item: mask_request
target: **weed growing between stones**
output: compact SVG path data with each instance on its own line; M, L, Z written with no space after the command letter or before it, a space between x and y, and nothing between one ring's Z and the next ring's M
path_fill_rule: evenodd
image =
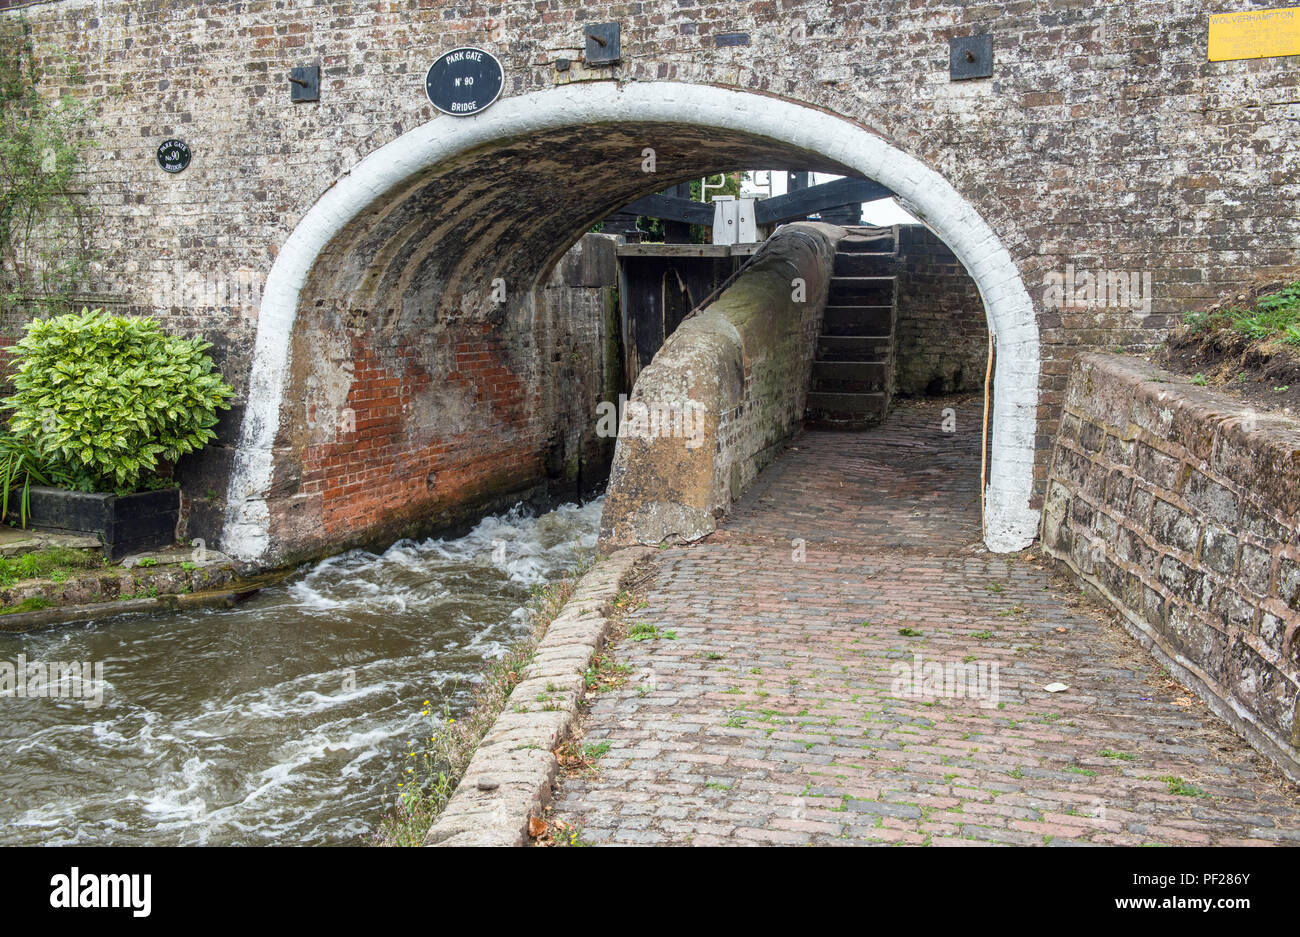
M546 829L541 836L535 838L535 845L546 847L587 847L591 845L582 839L582 828L576 825L572 825L559 820L555 820L547 825Z
M420 714L429 718L430 734L424 746L411 742L395 808L381 820L380 829L373 835L372 846L421 846L431 826L446 807L480 743L503 710L522 669L533 659L539 641L573 593L582 574L593 564L584 558L560 580L533 588L528 603L529 631L512 645L501 659L487 663L480 683L474 688L470 709L458 719L453 717L446 701L436 716L427 699Z
M0 615L6 615L41 610L51 607L54 603L43 597L37 596L27 598L15 605L0 608Z
M1182 778L1171 775L1160 776L1161 781L1165 782L1169 793L1178 796L1197 798L1207 798L1211 796L1194 784Z
M602 652L595 657L583 675L586 688L589 693L596 693L618 688L625 683L632 669L629 665L617 662L608 652Z
M600 770L599 761L612 750L612 743L605 739L583 744L591 706L596 696L623 688L633 674L633 667L617 659L616 652L622 642L629 638L628 617L649 606L644 594L650 575L644 572L641 577L619 593L612 605L605 646L594 658L584 674L586 694L578 701L577 718L570 730L570 737L553 752L561 769L556 785L561 788L567 779L580 777L593 778ZM553 802L545 808L542 819L534 818L540 825L536 834L530 829L533 845L546 847L561 846L591 846L583 838L582 826L556 816ZM654 681L652 670L649 678Z
M676 640L676 631L663 631L655 625L645 622L639 622L632 627L628 634L628 639L635 642L664 638L668 640Z
M598 771L597 762L610 750L610 743L606 741L581 746L578 739L569 739L560 745L554 752L560 767L571 773L591 775Z

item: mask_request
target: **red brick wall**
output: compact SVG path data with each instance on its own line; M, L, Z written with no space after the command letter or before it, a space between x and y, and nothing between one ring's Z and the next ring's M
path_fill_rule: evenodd
M340 314L309 311L300 318L291 353L290 396L282 412L270 506L279 559L288 562L351 546L383 546L401 537L451 532L522 499L542 504L588 492L606 475L613 442L595 439L595 403L617 391L616 348L605 339L617 313L611 289L615 271L611 239L591 234L565 255L548 280L506 312L450 314L433 321L421 314L409 321L354 307Z
M303 454L302 493L321 492L323 529L330 536L345 535L362 527L409 515L412 510L445 510L464 502L477 502L506 485L519 487L542 475L537 441L528 434L527 410L537 405L525 382L509 368L501 337L484 328L450 339L455 349L455 370L441 379L473 394L485 416L472 432L426 441L412 435L405 413L415 395L428 386L433 377L420 365L420 347L375 349L362 334L352 338L354 382L346 402L355 417L355 431L339 433L339 442L307 447ZM385 360L395 356L406 359L406 367L393 367Z

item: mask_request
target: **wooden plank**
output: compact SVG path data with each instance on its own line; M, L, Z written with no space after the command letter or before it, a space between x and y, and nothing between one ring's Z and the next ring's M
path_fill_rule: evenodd
M745 247L749 245L681 244L676 244L653 242L619 244L616 249L618 256L664 257L727 257L742 251L736 251L736 247Z
M636 200L620 210L638 215L695 224L711 226L714 218L714 211L711 205L684 198L654 194Z
M877 182L864 179L844 178L795 191L783 196L759 200L756 204L756 219L758 224L771 224L803 217L827 209L843 205L872 201L893 195L892 191ZM654 194L642 198L624 207L623 212L692 224L712 226L714 210L712 205L684 198Z

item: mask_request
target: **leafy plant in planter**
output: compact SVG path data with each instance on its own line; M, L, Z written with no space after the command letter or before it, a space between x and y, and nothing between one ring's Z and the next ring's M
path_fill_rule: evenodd
M33 484L74 487L76 479L58 465L51 467L44 464L37 449L31 441L11 433L0 434L0 521L9 518L11 497L16 494L17 508L21 526L25 528L30 514L30 489Z
M27 325L25 335L11 350L15 357L14 394L1 405L12 412L9 425L14 435L31 442L43 465L76 490L126 493L167 484L158 471L213 439L219 409L228 409L232 392L206 353L211 343L168 335L152 319L117 316L83 309L82 313L34 320Z

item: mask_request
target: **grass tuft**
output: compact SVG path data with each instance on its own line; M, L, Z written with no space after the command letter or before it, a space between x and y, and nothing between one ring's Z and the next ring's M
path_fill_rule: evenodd
M1193 312L1185 314L1184 322L1196 332L1207 332L1223 329L1235 331L1255 341L1279 340L1289 345L1300 346L1300 282L1296 282L1276 292L1259 297L1252 306L1245 308L1232 307L1214 312Z
M1211 796L1194 784L1179 777L1170 775L1160 777L1161 781L1165 782L1169 793L1174 795L1198 798L1207 798Z
M64 579L71 570L102 567L105 562L102 555L90 551L60 547L50 547L14 557L0 557L0 587L6 588L21 580L46 578L55 573L61 574Z

